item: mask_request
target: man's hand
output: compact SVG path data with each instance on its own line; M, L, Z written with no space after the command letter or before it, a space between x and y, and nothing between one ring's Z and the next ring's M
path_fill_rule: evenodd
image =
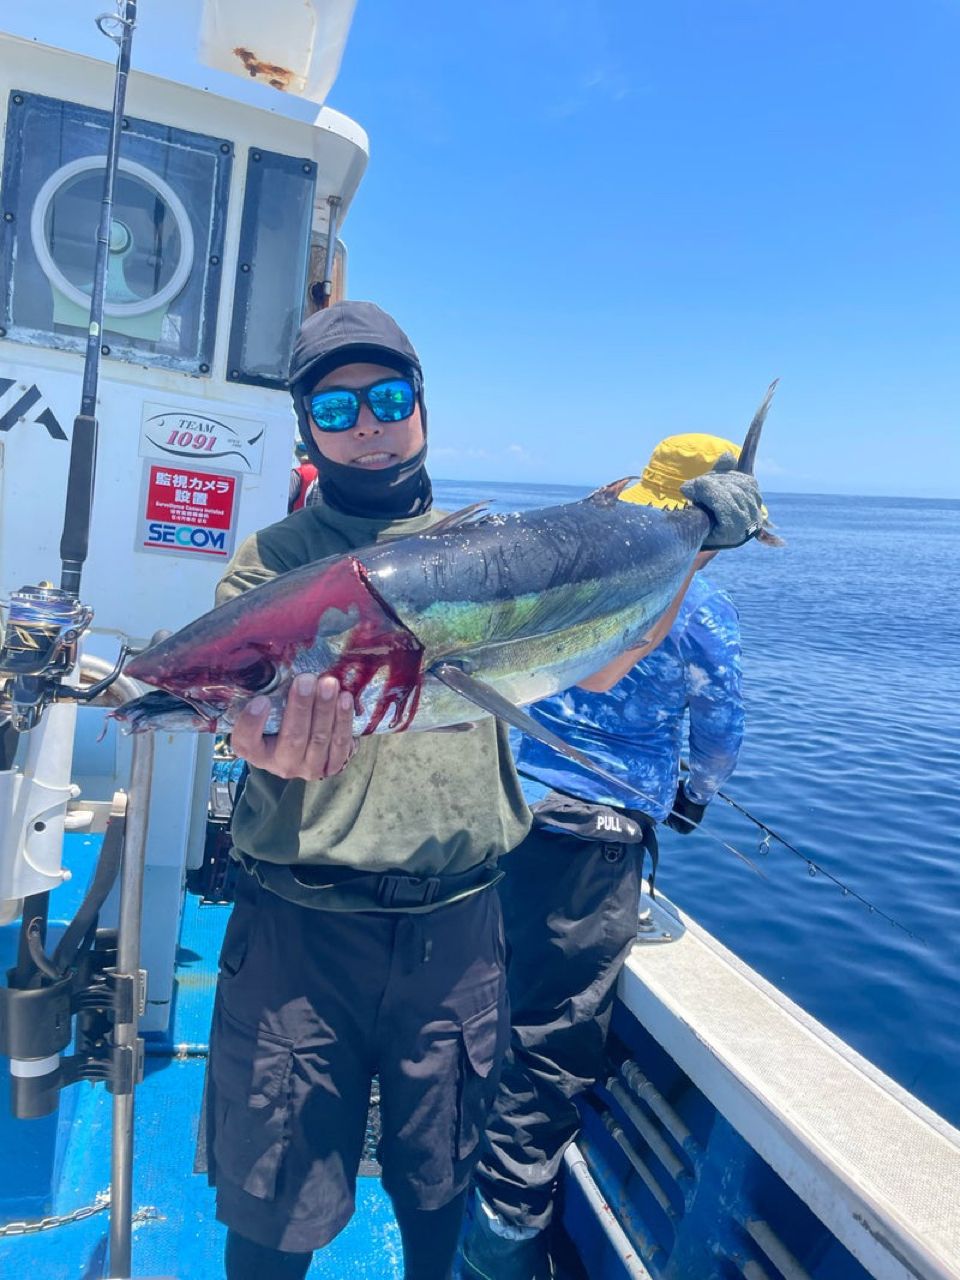
M352 737L353 696L341 690L338 681L332 676L317 677L302 673L294 681L289 692L280 729L276 735L264 736L263 731L271 706L267 697L257 697L245 706L236 722L231 734L233 751L250 764L285 779L319 780L340 773L356 750L356 740Z
M764 514L762 500L754 476L734 470L737 464L730 453L723 455L712 470L681 485L681 491L688 500L705 511L711 520L711 528L702 546L702 550L716 550L738 547L762 530Z
M707 805L697 804L688 798L681 780L678 786L671 812L665 820L667 825L679 833L688 834L692 832L702 819Z

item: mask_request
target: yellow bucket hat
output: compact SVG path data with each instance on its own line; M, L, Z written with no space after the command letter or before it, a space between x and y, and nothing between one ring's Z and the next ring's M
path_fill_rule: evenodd
M736 460L740 454L740 446L724 438L702 433L687 433L664 438L655 448L639 482L625 489L619 496L619 500L671 510L679 509L689 505L680 488L682 484L711 470L724 453L731 453Z

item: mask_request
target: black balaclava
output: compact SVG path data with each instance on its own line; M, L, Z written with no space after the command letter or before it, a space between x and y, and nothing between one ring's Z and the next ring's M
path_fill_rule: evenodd
M415 348L394 320L372 302L342 301L312 315L303 323L296 337L291 359L289 384L301 436L310 459L318 467L318 484L324 503L347 514L365 517L403 518L427 511L432 504L432 488L425 466L426 446L426 417L421 366ZM319 451L314 440L304 399L320 379L336 368L351 363L375 363L410 377L417 395L425 439L422 447L414 456L391 467L370 471L330 460Z

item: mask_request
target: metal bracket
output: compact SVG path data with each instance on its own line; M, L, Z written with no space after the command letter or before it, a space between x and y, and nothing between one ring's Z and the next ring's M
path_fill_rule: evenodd
M144 1054L142 1038L131 1045L118 1045L119 1028L135 1024L146 1008L147 971L139 968L135 975L116 972L116 938L112 931L101 930L92 951L84 956L79 966L56 981L35 989L0 988L0 1052L28 1064L49 1061L50 1067L42 1072L26 1071L24 1083L18 1085L23 1101L13 1100L14 1114L46 1114L55 1107L58 1091L81 1080L105 1082L113 1094L130 1094L142 1078ZM75 1053L56 1059L70 1042L76 1016Z
M652 898L645 894L641 901L641 909L638 919L636 943L646 945L666 943L678 940L685 933L685 927L677 915L659 898Z
M144 1070L144 1040L138 1037L134 1045L122 1046L114 1046L110 1076L107 1081L107 1088L113 1095L129 1095L133 1093L135 1086L142 1081Z
M137 975L119 974L112 968L105 971L106 985L112 993L112 1007L114 1025L133 1023L139 1015L143 1002L140 970Z

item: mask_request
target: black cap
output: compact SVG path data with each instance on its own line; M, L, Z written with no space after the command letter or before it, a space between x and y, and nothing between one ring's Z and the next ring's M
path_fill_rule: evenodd
M333 368L352 363L375 363L405 373L415 373L418 392L423 381L419 358L413 345L396 322L373 302L351 301L339 302L308 317L297 334L291 359L289 379L290 390L296 401Z
M426 405L424 401L424 381L415 347L394 319L372 302L335 302L333 306L306 318L294 342L289 385L301 438L311 462L316 464L321 496L326 504L352 515L400 518L429 511L433 495L424 463L426 455ZM420 406L420 420L425 442L413 457L379 471L370 472L325 458L316 444L305 399L321 378L341 365L355 364L382 365L410 378Z
M289 387L293 400L300 436L310 460L321 470L330 468L330 462L322 457L313 437L310 421L304 403L306 395L321 378L337 367L352 363L379 364L411 377L418 400L424 437L428 428L421 367L416 350L404 332L388 314L370 301L340 301L308 317L301 326L296 338L290 364Z

